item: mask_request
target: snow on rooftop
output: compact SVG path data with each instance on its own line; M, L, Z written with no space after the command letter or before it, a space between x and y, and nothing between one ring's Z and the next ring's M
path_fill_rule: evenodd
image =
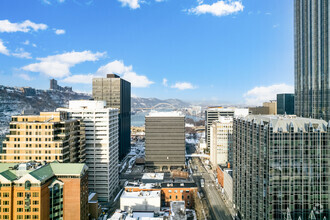
M121 198L157 198L159 197L160 199L161 191L159 190L155 190L157 191L148 191L132 192L126 192L125 190L121 196Z
M151 111L147 117L184 117L184 114L182 112L176 111L165 112Z
M142 180L148 179L159 180L163 180L164 178L164 173L146 173L142 176Z

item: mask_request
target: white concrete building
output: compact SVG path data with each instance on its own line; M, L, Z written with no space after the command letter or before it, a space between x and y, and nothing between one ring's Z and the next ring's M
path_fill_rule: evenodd
M224 183L224 193L227 198L230 202L231 203L233 203L233 186L232 169L228 169L226 168L223 173Z
M119 181L118 170L117 166L118 162L118 109L114 108L106 108L106 101L90 101L82 100L80 101L69 101L69 108L59 108L58 111L66 111L70 113L70 117L74 118L83 119L86 129L86 164L89 168L88 175L88 182L89 192L97 192L99 201L108 201L112 198Z
M131 210L135 212L139 211L142 212L159 212L161 207L161 193L160 189L155 191L148 191L132 192L128 192L124 191L120 198L120 209L126 211Z
M210 130L210 160L213 166L215 167L219 164L224 165L228 164L226 163L232 161L232 154L228 152L232 152L232 147L233 139L232 141L233 127L233 118L231 117L220 117L219 120L213 122L211 127Z

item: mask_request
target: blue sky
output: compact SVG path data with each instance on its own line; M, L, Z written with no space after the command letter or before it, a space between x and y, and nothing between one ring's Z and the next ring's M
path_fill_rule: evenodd
M0 5L0 84L12 86L29 86L44 89L49 88L49 79L55 77L62 86L72 86L75 91L91 92L91 77L96 76L103 76L107 73L116 73L132 82L132 94L140 97L175 98L193 102L202 102L212 104L243 104L256 105L275 97L276 92L293 92L294 74L293 14L293 0L287 0L132 0L1 0Z

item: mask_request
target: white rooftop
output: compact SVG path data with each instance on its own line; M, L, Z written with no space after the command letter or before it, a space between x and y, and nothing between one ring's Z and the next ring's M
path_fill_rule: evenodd
M160 198L161 192L162 191L158 190L156 191L148 191L132 192L127 192L125 190L121 196L121 198Z
M106 101L87 100L86 100L73 100L69 101L69 109L89 110L93 110L108 109L107 107L106 109ZM111 109L116 109L114 108L108 108Z
M152 111L145 117L184 117L184 114L181 112L177 111L161 112L156 111Z
M142 176L142 180L148 179L157 180L163 180L164 178L164 173L146 173Z

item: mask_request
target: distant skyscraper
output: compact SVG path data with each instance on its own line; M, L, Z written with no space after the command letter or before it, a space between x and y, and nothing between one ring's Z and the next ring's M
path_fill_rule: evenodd
M106 101L106 107L119 109L119 160L122 160L130 151L130 138L131 116L131 86L130 82L122 79L118 76L114 74L108 74L106 78L93 78L93 97L95 100Z
M329 22L330 16L329 11L330 5L330 1L326 0L294 0L295 8L295 97L295 114L299 116L317 118L322 118L326 120L330 120L330 92L329 63L329 43L330 39L329 30Z
M219 120L220 117L227 116L231 117L238 116L244 116L248 115L249 111L248 109L231 108L221 107L209 107L205 112L205 121L206 119L205 126L205 135L207 147L207 150L210 151L210 128L212 125L213 121Z
M83 120L86 126L86 164L89 168L88 175L89 192L96 192L100 201L111 201L118 186L119 179L117 165L118 167L118 109L110 108L105 108L105 101L89 101L81 100L79 101L69 101L69 108L61 108L57 111L65 111L69 112L72 119L76 119Z
M254 220L258 219L269 220L285 220L289 219L296 220L308 220L313 219L318 220L329 219L330 191L329 166L330 123L328 124L323 120L294 117L296 116L273 116L250 115L246 117L234 119L233 138L234 160L233 179L234 203L240 215L242 220Z
M284 115L282 114L293 115L294 113L294 94L277 94L277 114Z
M167 166L168 168L173 167L181 167L185 166L185 117L177 112L151 112L146 118L145 128L146 144L145 150L146 158L146 166L163 168L161 167Z

